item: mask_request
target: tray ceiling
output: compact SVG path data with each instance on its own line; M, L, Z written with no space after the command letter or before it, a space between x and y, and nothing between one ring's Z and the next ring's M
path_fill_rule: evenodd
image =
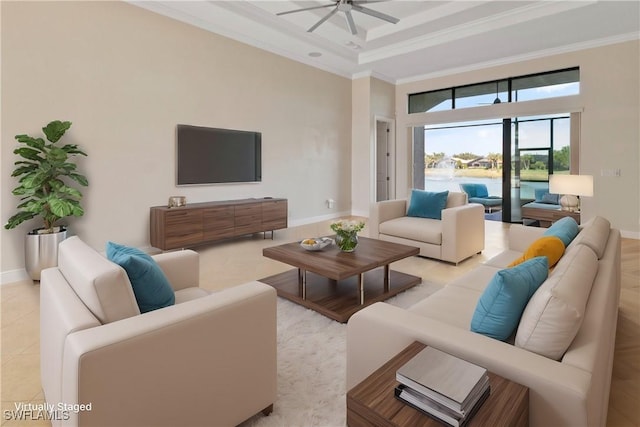
M457 1L392 1L360 3L364 7L398 18L400 22L393 24L353 10L352 15L358 34L352 35L343 12L338 11L312 32L306 31L328 14L334 7L320 8L278 16L281 12L336 3L331 1L134 1L130 3L256 47L350 78L370 75L395 83L505 63L640 38L640 1Z

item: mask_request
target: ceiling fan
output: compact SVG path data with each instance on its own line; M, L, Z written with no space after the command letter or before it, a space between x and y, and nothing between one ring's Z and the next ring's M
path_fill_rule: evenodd
M389 15L361 6L363 4L377 2L370 0L333 0L331 4L310 7L282 12L275 14L279 16L298 12L331 7L335 8L332 10L315 24L306 31L308 32L312 32L331 17L339 11L344 13L349 29L353 35L357 35L357 29L351 12L355 11L383 20L394 24L400 21L398 19Z

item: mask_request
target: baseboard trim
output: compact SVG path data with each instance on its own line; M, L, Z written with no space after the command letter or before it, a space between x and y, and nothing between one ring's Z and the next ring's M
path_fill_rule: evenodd
M311 224L338 218L347 216L351 216L351 212L340 212L320 216L318 216L296 220L290 220L288 226L292 227Z
M352 216L368 218L371 212L367 211L353 210L351 214Z
M13 270L2 272L0 272L0 286L22 281L30 281L31 279L25 269L16 269L18 270Z

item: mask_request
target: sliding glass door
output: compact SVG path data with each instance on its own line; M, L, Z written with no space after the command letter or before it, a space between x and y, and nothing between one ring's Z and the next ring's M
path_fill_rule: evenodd
M501 197L502 190L502 156L501 152L502 126L499 120L479 121L431 126L424 126L424 146L423 159L418 159L418 164L413 168L424 168L424 184L422 188L431 191L461 191L461 184L471 183L484 185L491 196ZM493 211L500 211L500 205L495 205Z
M568 114L523 117L432 125L414 128L413 187L434 191L461 191L461 184L480 184L485 187L489 196L501 198L501 203L492 202L493 206L485 208L487 219L509 222L521 222L521 206L536 199L536 189L548 190L549 175L553 173L570 173L571 119Z
M503 221L512 222L521 222L521 206L532 201L536 200L536 193L548 192L549 175L556 173L569 173L570 167L570 116L566 114L506 119L504 125L509 125L508 138L503 139L503 150L509 153L509 161L504 171L507 178L505 182L508 186L509 200L504 202L508 207L503 214Z

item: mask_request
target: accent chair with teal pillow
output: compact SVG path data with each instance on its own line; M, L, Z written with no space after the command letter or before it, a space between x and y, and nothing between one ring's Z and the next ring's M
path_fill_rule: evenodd
M132 286L135 297L141 313L143 313L176 304L175 303L175 293L164 273L152 257L138 249L118 244L109 241L106 246L106 250L107 258L119 265L125 270Z
M485 335L498 340L505 341L512 335L518 326L523 312L529 300L547 278L548 274L548 257L542 256L530 259L514 267L501 270L496 273L483 292L476 306L471 322L471 331Z
M407 212L407 216L412 217L430 218L440 220L442 219L441 212L446 207L449 191L437 192L430 192L422 190L413 189L411 195L409 207Z
M550 226L543 234L543 236L555 236L561 239L566 247L570 244L572 240L576 237L579 231L578 223L571 217L564 217L557 221Z

